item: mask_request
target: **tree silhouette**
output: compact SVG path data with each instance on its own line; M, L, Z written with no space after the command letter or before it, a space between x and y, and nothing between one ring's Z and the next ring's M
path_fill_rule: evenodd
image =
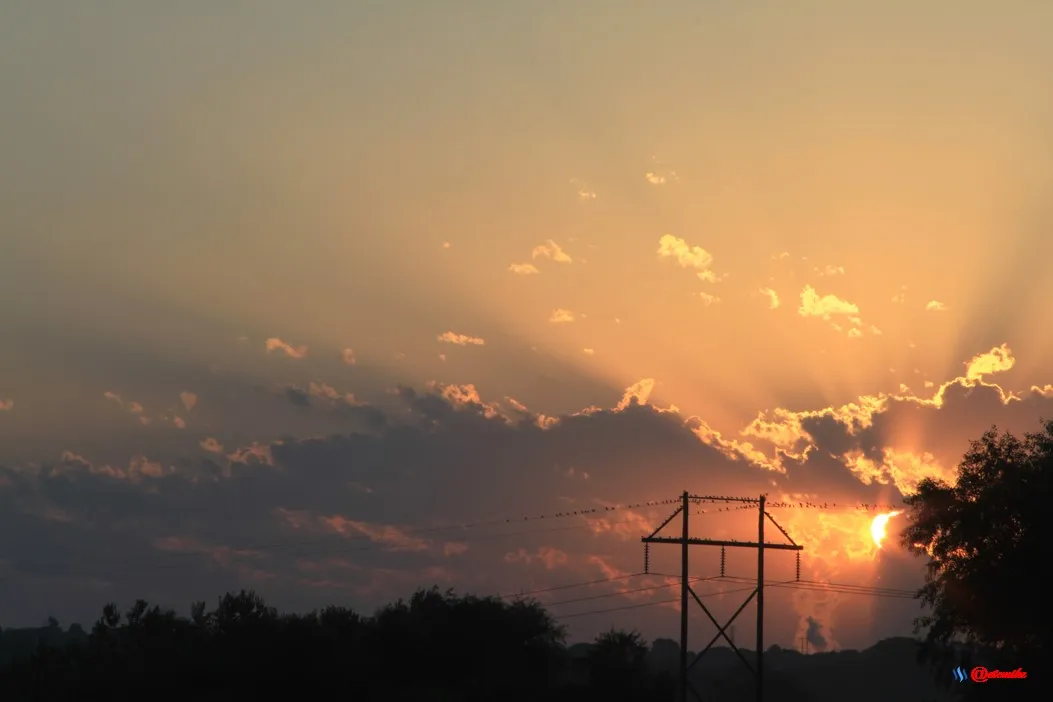
M1042 561L1053 545L1049 508L1053 490L1053 422L1043 422L1043 432L1025 434L1023 439L993 428L972 444L960 463L957 483L953 486L939 480L924 479L916 494L906 499L910 522L903 535L903 544L911 551L928 557L926 581L918 596L932 611L916 621L917 629L926 633L924 650L950 682L949 667L957 662L966 666L977 661L957 659L956 644L964 642L980 647L979 660L989 667L1026 668L1033 677L1049 665L1049 648L1053 641L1053 610L1042 573Z
M0 693L4 700L171 699L232 700L265 695L279 689L310 696L340 694L356 700L446 700L457 702L560 700L665 700L651 694L660 689L645 664L647 650L637 634L610 633L600 638L593 658L592 682L584 689L574 681L562 629L538 603L456 594L435 588L417 591L409 600L392 603L368 617L343 607L331 607L304 615L278 613L251 590L223 595L211 611L201 602L192 604L188 618L140 599L122 613L114 603L106 605L88 637L79 644L39 647L31 657L0 672ZM612 690L617 693L595 697L596 690Z

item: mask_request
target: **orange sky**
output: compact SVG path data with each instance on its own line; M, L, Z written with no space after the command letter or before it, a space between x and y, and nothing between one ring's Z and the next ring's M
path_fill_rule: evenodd
M802 545L808 579L915 588L922 565L899 551L895 516L884 549L875 549L864 503L897 503L924 475L951 478L959 456L991 424L1022 433L1053 414L1053 327L1042 323L1053 287L1042 268L1050 258L1052 8L1040 3L931 2L755 3L482 1L321 3L296 10L279 3L144 5L127 0L91 12L22 1L0 7L0 80L6 87L0 126L0 505L0 624L35 623L51 613L88 621L104 602L144 596L179 605L248 584L290 608L341 600L367 609L430 582L484 592L515 592L639 571L642 530L663 520L667 507L615 511L618 528L592 529L580 517L556 520L580 530L507 534L491 524L451 539L409 537L414 528L668 499L685 490L834 503L828 510L772 510ZM827 646L863 646L880 636L908 633L914 603L792 591L772 596L770 642L793 646L814 619ZM662 607L567 620L581 636L617 623L673 638L675 614ZM699 533L751 533L753 516L706 514L695 520ZM793 555L772 554L774 578L793 572ZM654 591L561 608L613 607ZM699 552L699 575L711 575L715 554Z

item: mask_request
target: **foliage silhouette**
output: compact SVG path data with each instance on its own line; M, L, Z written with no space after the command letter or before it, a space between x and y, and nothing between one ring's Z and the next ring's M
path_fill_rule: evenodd
M1025 434L1023 438L991 429L971 445L960 464L956 486L938 480L924 479L915 495L908 497L909 523L902 536L903 543L911 552L929 557L926 580L918 595L932 613L916 620L917 630L925 632L924 656L935 666L940 682L952 684L951 669L958 664L968 669L976 663L1003 670L1025 669L1029 675L1029 695L1044 683L1037 676L1050 665L1049 649L1053 641L1053 608L1041 568L1053 542L1049 510L1053 489L1053 421L1043 421L1043 432ZM967 692L990 700L994 694L1020 695L1019 683L967 686Z
M644 663L647 651L638 634L606 633L584 677L564 648L564 631L538 603L531 601L506 602L495 597L460 596L434 589L417 591L408 601L398 601L367 617L345 608L331 607L305 615L280 614L252 591L226 594L211 611L201 602L193 604L188 618L141 600L122 613L115 604L108 604L86 639L64 647L45 645L0 674L0 692L5 700L137 699L147 696L158 699L236 700L273 692L278 685L299 695L340 693L356 700L448 700L452 701L597 699L634 701L670 699L663 687L664 677L652 674Z

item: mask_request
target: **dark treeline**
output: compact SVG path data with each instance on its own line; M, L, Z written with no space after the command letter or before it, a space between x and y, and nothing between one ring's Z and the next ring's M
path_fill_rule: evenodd
M90 633L62 643L42 641L27 655L18 656L0 672L0 699L12 702L33 700L154 699L236 700L277 691L284 695L338 694L353 700L417 701L570 700L632 701L671 700L675 686L671 676L651 670L647 664L648 648L636 633L612 631L599 637L582 657L566 647L564 631L540 605L531 601L508 602L492 597L461 596L435 589L418 591L409 601L398 601L367 617L338 606L303 615L279 613L251 591L225 595L210 612L202 602L194 605L188 618L140 600L123 615L115 605L108 605Z

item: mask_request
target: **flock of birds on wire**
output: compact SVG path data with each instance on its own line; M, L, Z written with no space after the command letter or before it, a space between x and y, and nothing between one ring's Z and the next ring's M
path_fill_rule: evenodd
M884 512L899 509L896 505L879 503L862 503L850 504L831 502L785 502L773 501L765 503L767 508L794 509L846 510L869 512ZM508 518L504 522L527 521L592 515L621 510L636 509L682 503L682 498L670 499L575 510L544 515L526 516L519 520ZM755 509L760 500L744 500L744 498L718 496L701 498L689 497L689 502L697 504L708 504L723 503L729 506L695 512L697 514L713 513ZM747 504L731 504L744 502Z

